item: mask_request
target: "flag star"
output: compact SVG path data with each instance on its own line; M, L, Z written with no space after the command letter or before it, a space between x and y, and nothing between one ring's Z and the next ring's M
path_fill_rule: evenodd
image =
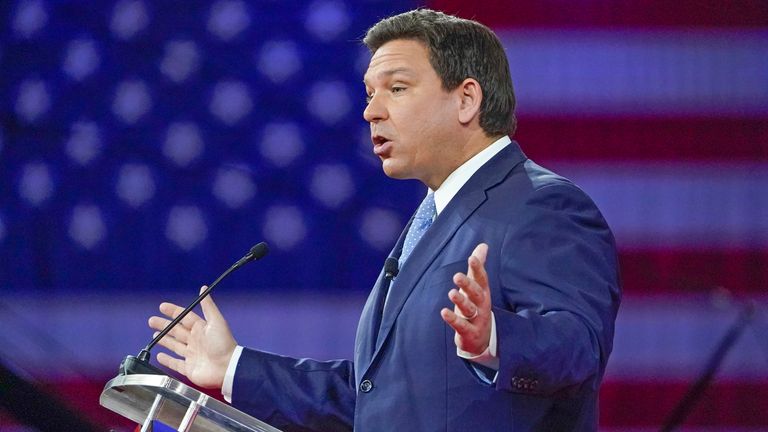
M48 14L42 1L38 0L27 0L19 3L13 19L12 27L15 34L23 38L30 38L36 34L47 24L48 18Z
M27 79L20 84L18 94L15 106L15 111L22 119L28 123L35 123L44 115L48 112L51 106L51 97L47 87L46 83L38 79Z
M220 169L217 174L212 187L213 194L222 202L231 209L239 208L252 199L256 192L256 186L248 174L245 168L230 167ZM245 164L239 164L240 167L245 167Z
M354 184L348 168L342 164L322 164L315 167L310 183L310 191L314 198L328 208L337 208L349 199L354 193Z
M290 250L303 241L307 234L307 229L304 221L304 217L297 206L276 205L269 208L265 213L265 222L263 228L263 233L270 245L274 245L277 249L284 250Z
M69 42L62 66L62 70L73 79L77 81L82 81L93 73L100 66L100 57L95 42L91 39L77 39Z
M208 232L208 228L205 222L203 213L197 206L187 205L178 205L170 209L166 226L165 234L168 239L179 248L184 251L191 251L197 247L207 238Z
M320 82L316 83L310 88L307 105L309 112L327 125L331 125L337 123L348 114L351 109L351 101L348 94L346 85L340 81L331 81L329 82Z
M209 111L222 122L229 126L234 125L251 112L253 105L249 87L241 81L228 80L217 83L213 91L213 95L209 107Z
M209 32L224 41L230 41L246 29L250 25L251 19L245 4L241 1L235 0L223 0L215 2L211 8L207 27Z
M274 165L281 168L285 167L303 154L305 150L305 145L301 135L300 127L294 123L287 122L285 123L272 123L265 126L260 146L261 155L268 160Z
M68 233L71 238L79 245L87 250L92 250L106 238L106 228L100 208L94 205L82 204L74 207L70 221Z
M309 12L305 23L305 27L309 33L324 42L328 42L336 38L348 28L350 24L350 17L342 2L331 0L319 0L311 4L307 9Z
M48 165L41 162L33 162L25 165L22 170L18 188L19 196L29 204L35 207L39 207L53 196L54 184Z
M146 164L132 163L127 163L121 167L118 173L116 188L117 195L126 203L131 207L136 208L140 207L154 196L156 186L150 169Z
M122 0L116 4L112 15L112 19L110 25L110 29L117 38L124 40L128 40L132 38L141 31L145 29L149 22L149 18L146 7L142 1L136 0Z

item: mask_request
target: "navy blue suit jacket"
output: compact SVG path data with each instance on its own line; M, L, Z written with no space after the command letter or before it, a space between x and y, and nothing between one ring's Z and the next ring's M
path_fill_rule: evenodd
M386 307L382 310L385 282L381 273L364 307L357 331L354 361L343 360L323 362L307 359L295 359L245 348L238 365L233 386L233 405L286 430L340 431L353 429L359 432L386 431L596 431L598 389L611 348L620 294L614 239L605 221L593 202L571 182L531 162L514 141L476 172L441 213L419 243L393 283ZM497 375L457 356L453 330L442 321L439 311L452 305L447 296L455 272L467 272L467 258L481 241L490 245L486 263L496 323L500 367ZM392 253L398 257L403 235ZM490 385L484 377L496 378Z

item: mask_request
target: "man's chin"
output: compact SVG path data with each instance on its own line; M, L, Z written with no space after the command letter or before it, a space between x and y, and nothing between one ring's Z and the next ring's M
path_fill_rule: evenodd
M382 160L382 168L386 176L395 179L406 179L410 178L402 167L398 166L391 158Z

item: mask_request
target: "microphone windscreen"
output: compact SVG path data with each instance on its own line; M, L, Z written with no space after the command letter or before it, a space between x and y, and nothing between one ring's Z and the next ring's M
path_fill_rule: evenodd
M269 253L269 248L266 242L260 242L252 247L250 251L253 260L258 260L262 258Z
M389 257L385 260L384 269L385 277L394 278L399 272L398 263L398 259L394 257Z

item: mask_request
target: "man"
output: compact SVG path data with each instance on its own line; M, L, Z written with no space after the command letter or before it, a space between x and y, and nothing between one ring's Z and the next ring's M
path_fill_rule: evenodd
M158 361L204 387L220 388L233 405L286 430L425 431L583 431L597 429L597 392L612 345L614 323L620 296L614 240L606 223L590 199L571 182L531 162L509 137L515 131L514 98L506 56L496 35L478 23L423 9L384 19L369 30L364 41L373 54L364 80L369 102L363 116L370 124L374 152L388 177L421 180L430 190L391 253L399 260L399 272L391 283L382 271L363 310L356 337L354 360L324 362L289 358L237 346L221 314L210 298L202 303L205 319L192 314L161 343L184 359L158 354ZM174 317L182 308L164 303L159 310ZM149 326L160 330L169 320L153 316Z

